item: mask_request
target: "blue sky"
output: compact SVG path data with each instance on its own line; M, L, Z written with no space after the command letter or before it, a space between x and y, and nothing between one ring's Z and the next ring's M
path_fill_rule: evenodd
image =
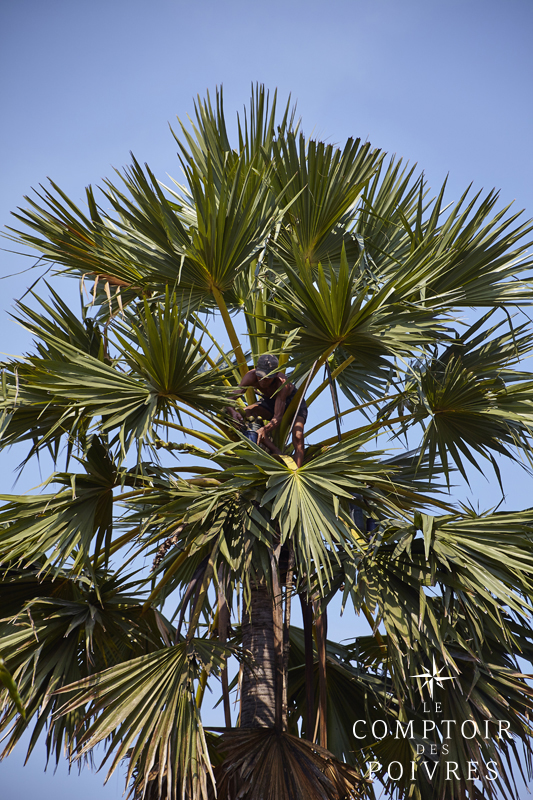
M298 0L273 0L267 4L240 0L186 3L181 0L90 0L22 0L4 5L0 14L1 105L0 148L1 170L0 225L9 224L9 212L23 203L23 196L51 176L72 198L82 200L84 187L101 179L128 162L130 150L164 180L167 172L180 179L175 143L167 126L193 112L193 97L223 84L228 119L248 101L251 82L263 82L272 90L277 87L282 101L292 92L306 132L342 145L348 136L359 136L422 167L431 185L438 188L449 172L449 200L473 182L475 189L501 188L501 201L532 213L532 105L531 101L533 5L529 0L445 0L331 0L327 3ZM0 800L37 794L44 800L122 797L122 782L114 777L103 791L100 776L43 773L44 753L35 754L23 769L21 751L0 765ZM3 277L30 267L31 260L0 251L1 351L20 354L29 344L26 334L5 314L40 273ZM509 504L520 507L529 504L525 476L509 471ZM472 485L483 506L490 504L491 496L482 479ZM3 491L10 491L12 459L6 458L2 467ZM65 289L75 301L77 290L73 284Z

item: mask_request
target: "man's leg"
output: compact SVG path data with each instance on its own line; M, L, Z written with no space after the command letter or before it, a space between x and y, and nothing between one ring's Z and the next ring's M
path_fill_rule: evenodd
M298 468L302 466L304 459L305 450L304 447L304 429L305 421L303 417L297 416L292 431L292 438L294 449L294 460Z
M274 444L267 434L262 435L258 436L258 444L266 448L272 453L277 455L281 455L282 451ZM262 432L260 431L257 433L259 434Z

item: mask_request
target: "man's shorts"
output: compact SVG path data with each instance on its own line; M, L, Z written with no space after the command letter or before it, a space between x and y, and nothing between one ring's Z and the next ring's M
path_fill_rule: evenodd
M259 405L269 411L273 416L275 407L276 397L269 398L264 396L260 401ZM305 424L308 414L308 410L305 399L302 399L300 405L298 412L298 417L301 417ZM295 395L297 390L296 389L287 396L284 412L286 411Z

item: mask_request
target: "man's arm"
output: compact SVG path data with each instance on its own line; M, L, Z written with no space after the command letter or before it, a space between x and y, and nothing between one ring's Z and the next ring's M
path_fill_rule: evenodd
M292 389L293 385L290 383L285 382L275 396L274 415L268 424L264 426L265 433L267 433L280 425L284 412L285 412L286 400Z
M247 372L242 378L238 387L233 389L230 394L230 398L237 398L245 394L247 387L254 386L257 384L257 380L254 369ZM236 409L231 406L227 406L225 410L232 416L235 421L242 422L242 416Z
M245 393L246 389L249 387L255 387L257 384L257 378L255 373L255 369L248 371L242 378L238 387L231 391L231 396L234 397L240 396Z

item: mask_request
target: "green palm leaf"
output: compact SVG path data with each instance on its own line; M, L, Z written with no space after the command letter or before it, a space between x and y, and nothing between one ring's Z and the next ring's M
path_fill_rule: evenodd
M124 325L118 324L114 332L123 355L133 374L143 378L158 398L158 410L163 411L165 399L189 406L199 411L222 411L228 398L228 391L223 384L230 371L211 367L211 361L201 346L201 341L196 341L196 331L194 326L188 327L184 321L189 310L180 307L175 296L171 296L167 289L164 302L152 310L147 300L137 314Z
M55 690L98 670L161 646L164 639L172 635L172 629L160 614L152 612L141 616L142 607L130 593L138 590L138 584L105 572L98 572L95 582L84 575L72 581L65 572L58 572L55 580L44 579L38 575L42 560L30 569L22 570L11 569L3 583L1 591L4 617L0 622L0 643L6 664L17 682L26 711L25 717L19 717L10 729L18 707L15 698L2 696L3 717L1 727L9 736L4 754L9 753L33 721L28 753L32 752L42 732L47 727L47 753L53 752L57 763L65 748L73 756L80 732L86 729L83 710L59 714L52 723L49 718L64 702L53 694Z
M81 738L79 755L86 753L99 742L111 736L108 756L115 751L108 778L124 757L129 754L128 782L131 778L136 767L139 771L135 783L138 787L153 769L157 770L159 792L165 777L167 796L174 798L186 794L193 799L207 797L208 780L214 781L205 738L194 696L194 684L199 678L201 669L216 670L229 651L227 647L200 639L193 639L133 660L66 687L60 691L76 692L74 697L60 712L64 714L91 702L91 716L96 717Z
M374 268L374 279L386 282L393 274L399 290L414 303L422 299L429 307L438 308L473 305L490 306L531 302L527 284L516 279L517 270L527 269L530 262L527 257L528 244L522 240L532 232L529 223L512 228L520 213L506 217L509 206L493 214L498 197L497 192L490 192L484 200L479 192L465 207L468 190L449 211L443 205L446 181L435 199L427 201L428 187L422 177L409 186L413 170L400 172L400 161L396 165L393 159L383 177L378 173L365 193L356 227L357 232L363 239Z
M482 329L493 312L488 312L461 335L457 335L441 353L412 366L404 392L379 412L384 418L403 408L414 411L414 416L405 423L404 430L418 422L423 423L424 431L420 456L427 452L432 467L438 454L449 483L449 461L450 457L468 482L464 461L479 469L478 455L489 459L497 469L493 453L515 458L509 447L520 450L529 461L532 415L530 374L512 368L531 351L531 338L523 326L496 334L504 323L498 323L487 330Z
M0 683L8 690L10 697L24 720L25 717L25 710L16 685L11 674L5 665L4 659L0 657Z
M77 572L89 567L90 551L93 545L96 558L100 553L102 546L109 552L113 525L113 489L117 481L117 470L107 451L98 439L94 437L85 462L86 473L54 474L49 481L66 487L49 494L9 496L4 494L1 498L5 503L0 513L2 528L0 535L0 557L3 563L28 565L36 560L43 559L42 568L61 567L72 558L72 570Z
M369 143L361 144L361 140L349 140L343 150L312 140L306 141L304 135L289 131L283 136L279 137L274 146L273 172L272 183L277 194L284 193L290 203L286 216L286 225L282 227L275 240L274 251L291 263L304 263L308 260L314 265L328 258L338 260L343 242L353 253L359 251L354 241L345 231L354 213L353 209L363 188L376 172L382 157L379 150L371 149Z
M339 345L362 366L387 370L391 367L385 357L404 356L412 357L423 348L444 334L443 326L424 306L399 302L395 285L386 284L375 290L370 289L361 275L359 261L350 269L343 249L338 273L331 267L325 270L319 263L316 278L309 264L303 264L298 271L286 268L290 286L280 286L275 292L275 305L278 329L297 332L290 344L289 354L308 369L313 361L329 356Z

